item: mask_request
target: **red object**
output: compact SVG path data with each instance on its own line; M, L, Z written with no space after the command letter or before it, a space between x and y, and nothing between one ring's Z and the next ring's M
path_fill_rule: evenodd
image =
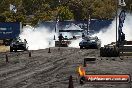
M130 80L130 75L86 75L84 76L87 81L90 82L129 82Z

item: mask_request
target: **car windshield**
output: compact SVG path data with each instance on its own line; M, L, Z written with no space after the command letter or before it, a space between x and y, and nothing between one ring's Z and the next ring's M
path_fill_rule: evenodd
M23 41L19 38L15 38L17 39L13 39L13 42L17 42L15 41L20 42L21 42Z

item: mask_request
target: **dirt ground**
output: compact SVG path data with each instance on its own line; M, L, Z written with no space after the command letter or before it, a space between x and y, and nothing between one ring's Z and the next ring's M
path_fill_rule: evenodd
M125 83L127 84L119 83L92 83L85 83L84 85L80 85L79 82L77 69L79 65L83 64L83 59L88 56L90 57L94 56L97 60L93 63L89 62L87 63L88 65L86 69L87 73L90 74L131 74L132 76L132 58L130 57L116 57L118 58L113 57L109 58L103 57L99 57L99 50L93 49L86 49L82 50L75 48L60 48L60 50L57 49L59 48L51 48L51 53L48 53L48 49L33 51L31 51L31 56L30 58L28 52L14 52L0 53L0 88L68 88L69 76L72 75L73 77L73 82L74 88L130 88L132 87L131 83ZM6 63L5 60L5 55L7 55L10 62Z

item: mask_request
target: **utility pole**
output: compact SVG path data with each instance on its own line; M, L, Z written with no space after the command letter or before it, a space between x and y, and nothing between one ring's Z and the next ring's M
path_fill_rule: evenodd
M57 26L59 21L59 12L60 12L59 10L56 18L55 30L55 34L57 30ZM59 0L59 7L61 5L61 1ZM54 40L56 40L55 35L54 36Z
M91 9L89 7L88 11L87 24L87 36L89 33L90 26L91 16Z
M132 4L130 4L130 14L132 10Z
M116 47L117 45L117 37L118 35L117 36L118 30L117 24L118 12L118 0L116 0Z

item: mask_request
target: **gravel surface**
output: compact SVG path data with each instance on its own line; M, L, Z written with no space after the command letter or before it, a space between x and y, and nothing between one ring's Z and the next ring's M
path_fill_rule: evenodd
M96 57L97 60L94 62L87 62L87 66L88 65L85 69L86 69L87 74L131 74L132 76L132 58L130 57L116 57L118 58L113 57L109 58L103 57L99 57L99 50L93 49L85 49L81 50L77 48L60 48L60 50L57 49L59 48L51 48L51 53L48 53L48 49L41 50L31 51L31 56L30 58L28 52L14 52L0 53L0 88L68 88L69 76L72 75L74 88L130 88L132 87L131 83L122 84L118 83L91 83L87 83L87 82L83 85L79 84L78 74L77 70L78 66L83 65L83 59L86 57ZM7 54L9 61L7 64L5 61L5 54Z

